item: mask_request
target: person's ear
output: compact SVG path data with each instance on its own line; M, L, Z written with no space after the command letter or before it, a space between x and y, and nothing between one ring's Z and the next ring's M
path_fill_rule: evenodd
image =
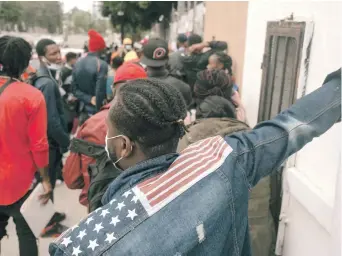
M119 157L120 159L121 157L125 158L129 157L132 154L133 150L133 143L127 136L123 136L122 138L122 142L121 149L122 147L121 154Z

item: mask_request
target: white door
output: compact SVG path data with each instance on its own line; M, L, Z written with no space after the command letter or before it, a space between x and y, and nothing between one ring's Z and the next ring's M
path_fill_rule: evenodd
M278 235L277 254L287 256L331 256L340 255L339 247L341 243L339 224L340 206L339 201L341 197L340 183L337 182L341 168L340 161L341 145L340 125L336 125L324 135L310 143L287 162L283 171L282 212ZM341 67L341 59L342 3L335 1L250 1L248 5L248 13L243 74L242 101L245 106L248 120L253 125L263 118L258 118L258 109L265 103L264 96L260 91L259 81L262 75L264 82L267 77L265 73L265 64L260 71L260 63L269 60L269 56L263 54L274 48L274 44L269 44L269 48L265 48L265 39L270 41L267 24L268 21L275 21L279 24L300 21L310 20L314 22L314 31L310 47L310 39L313 29L313 22L305 22L304 40L301 47L300 59L299 70L295 85L296 90L295 98L299 98L319 87L327 74ZM271 64L269 70L277 67ZM306 59L308 51L310 58ZM277 99L271 95L272 100ZM259 115L265 112L259 111ZM261 85L265 87L265 83Z
M276 251L276 255L293 256L321 256L325 255L333 256L341 255L340 225L341 187L340 177L341 165L341 127L338 123L324 135L310 143L294 156L289 159L283 173L283 190L282 205L278 233ZM313 23L307 21L303 47L303 53L299 76L297 98L298 98L319 87L327 74L334 71L338 68L338 62L334 54L337 49L333 47L335 43L320 50L331 56L330 70L328 72L324 71L315 71L318 63L315 62L317 52L320 46L322 47L322 38L315 36Z

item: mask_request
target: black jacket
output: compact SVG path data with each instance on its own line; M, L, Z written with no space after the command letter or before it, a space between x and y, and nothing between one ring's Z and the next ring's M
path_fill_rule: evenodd
M214 53L218 51L222 51L227 50L228 46L226 42L220 41L213 41L208 44L211 49L203 53L199 53L188 55L183 55L181 56L183 65L183 69L182 73L184 73L186 78L186 82L190 85L192 89L196 81L196 74L200 71L204 70L207 68L208 62L209 57Z
M215 95L207 97L197 105L196 110L196 119L205 118L219 118L223 117L232 118L236 118L236 111L235 107L233 103L227 99L223 97Z
M170 75L168 71L165 69L158 70L154 69L148 69L148 77L156 78L162 80L166 83L172 86L180 91L188 107L192 101L192 97L191 90L190 86L182 81Z
M107 80L108 66L106 62L102 60L94 53L88 53L88 55L78 61L75 65L72 75L72 90L75 97L85 104L87 113L93 114L100 110L106 98L106 84ZM91 104L91 98L96 95L96 107Z
M34 81L34 86L42 92L45 98L47 108L48 122L48 129L47 133L50 147L68 148L70 141L69 136L67 132L67 128L63 108L62 98L59 90L59 86L56 80L52 77L50 72L46 67L41 65L37 72L38 79Z
M171 75L176 77L177 78L184 80L184 78L182 56L185 56L185 50L179 50L175 52L171 54L170 54L168 62L168 69Z
M63 84L65 83L65 81L67 78L68 77L72 75L72 68L68 67L70 66L65 65L65 67L64 65L60 72L60 79Z

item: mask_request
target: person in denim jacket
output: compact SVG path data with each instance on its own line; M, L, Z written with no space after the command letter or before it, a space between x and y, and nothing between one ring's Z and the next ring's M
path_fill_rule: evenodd
M49 252L53 256L76 255L164 255L210 255L251 256L251 250L248 226L248 208L249 190L257 184L260 179L278 170L287 158L298 151L315 138L323 134L341 119L341 70L337 75L330 78L322 87L299 100L291 107L271 120L260 123L252 130L239 132L223 137L218 135L194 143L178 154L176 152L179 139L186 133L183 121L186 115L186 106L178 90L158 80L152 79L130 81L121 87L116 94L107 119L108 131L106 139L108 154L114 165L123 170L122 174L111 183L102 199L104 206L89 215L50 245Z

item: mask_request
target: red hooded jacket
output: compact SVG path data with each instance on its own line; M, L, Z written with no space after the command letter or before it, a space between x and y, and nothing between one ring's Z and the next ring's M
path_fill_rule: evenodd
M82 189L79 201L83 205L88 206L88 200L87 196L90 183L88 168L89 164L95 163L95 159L76 153L71 152L66 161L63 171L64 180L69 189ZM108 104L102 108L100 112L89 118L80 128L77 134L76 138L102 145L105 145L105 139L107 131L105 120L109 112L110 104ZM147 77L145 70L140 65L129 62L122 65L116 72L114 83L122 82Z
M95 163L95 159L87 156L76 153L70 152L63 169L63 177L66 184L68 188L73 189L82 189L79 200L82 205L88 206L88 200L87 195L90 183L88 168L89 164ZM90 118L82 125L77 133L76 138L102 145L105 145L105 138L107 131L107 127L105 121L109 111L110 104L108 104L103 107L101 111Z

